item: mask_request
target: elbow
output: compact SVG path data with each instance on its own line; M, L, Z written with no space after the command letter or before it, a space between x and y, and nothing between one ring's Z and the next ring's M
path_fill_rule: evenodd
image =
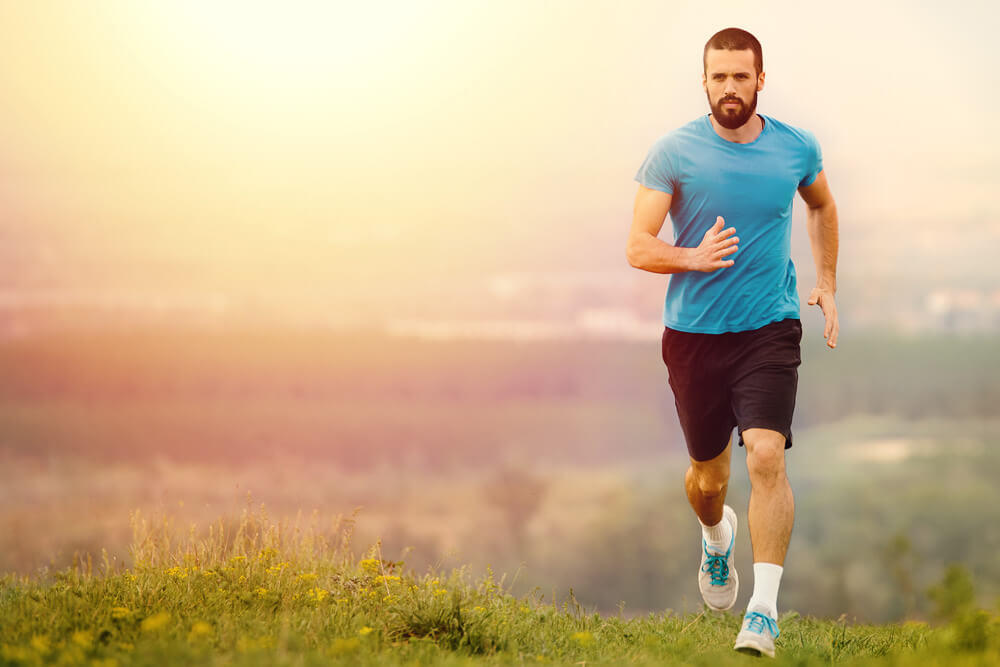
M634 243L630 241L630 242L626 244L626 258L630 266L642 269L640 258L640 254Z

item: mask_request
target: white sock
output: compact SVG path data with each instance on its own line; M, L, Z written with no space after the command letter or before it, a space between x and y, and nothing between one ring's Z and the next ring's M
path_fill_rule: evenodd
M777 608L776 603L780 581L783 571L783 567L777 564L762 562L755 562L753 566L754 574L754 587L751 599L748 604L748 611L762 611L768 613L773 619L777 619Z
M726 521L723 514L723 518L719 523L714 526L708 526L699 520L702 527L703 536L709 547L714 551L724 553L728 550L732 539L732 528L730 523Z

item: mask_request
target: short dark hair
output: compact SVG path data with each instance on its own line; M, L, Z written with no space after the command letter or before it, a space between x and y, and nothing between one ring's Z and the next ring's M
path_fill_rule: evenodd
M707 74L707 53L709 49L732 50L752 50L754 57L754 65L758 76L763 70L762 49L760 43L750 32L737 28L726 28L714 34L705 45L703 56L703 69Z

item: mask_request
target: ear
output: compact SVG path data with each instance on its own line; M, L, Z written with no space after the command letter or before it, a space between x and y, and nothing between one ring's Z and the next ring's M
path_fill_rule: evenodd
M765 74L766 74L763 70L758 76L757 91L763 90L765 82Z

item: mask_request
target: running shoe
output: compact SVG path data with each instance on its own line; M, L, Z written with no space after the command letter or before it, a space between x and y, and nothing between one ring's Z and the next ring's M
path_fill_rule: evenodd
M779 635L778 622L762 610L747 610L742 628L736 639L734 649L741 652L757 656L765 655L773 658L775 654L775 640Z
M709 547L704 537L700 571L698 579L700 592L707 606L714 611L724 611L730 609L735 604L738 593L738 577L735 569L733 552L737 527L737 517L733 509L725 504L723 512L723 521L730 522L732 535L728 549L725 553L720 553Z

